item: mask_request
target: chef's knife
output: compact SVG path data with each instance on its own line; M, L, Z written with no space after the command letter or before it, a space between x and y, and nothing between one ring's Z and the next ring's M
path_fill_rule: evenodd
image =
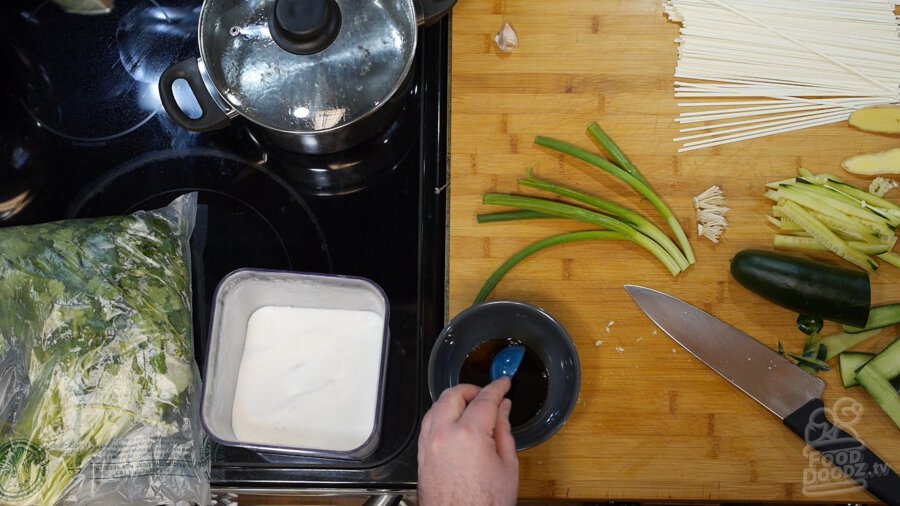
M699 309L665 293L634 285L625 285L626 289L637 304L656 325L688 351L783 420L784 424L873 495L891 505L900 505L900 478L883 460L857 440L827 420L821 395L825 387L824 382L808 373L743 332Z

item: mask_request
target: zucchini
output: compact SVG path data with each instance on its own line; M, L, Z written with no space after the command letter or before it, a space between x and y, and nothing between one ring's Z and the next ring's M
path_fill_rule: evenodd
M900 205L875 194L871 188L867 191L844 182L830 174L815 175L801 167L798 177L767 183L765 196L775 202L770 220L779 230L782 235L775 238L775 246L779 249L826 249L869 272L875 271L878 265L873 256L877 257L888 264L900 268L900 256L892 251L897 239L897 229L900 225Z
M809 336L817 335L822 329L824 325L823 318L800 314L796 321L796 325L801 332Z
M830 251L867 271L874 271L878 266L869 256L857 250L853 249L843 240L802 207L796 203L788 201L781 207L784 216L802 227L808 234L827 247Z
M873 368L889 380L893 380L900 377L900 338L897 338L887 347L875 356L867 366Z
M868 330L880 329L900 323L900 303L890 304L878 306L871 308L865 325L860 327L854 326L844 325L843 330L848 333L856 333Z
M862 366L856 373L857 380L894 423L900 428L900 395L888 379L871 366L871 360L870 363Z
M828 248L812 237L797 235L775 235L773 239L773 246L777 249L798 250L829 251ZM847 244L851 247L869 255L879 255L890 251L893 245L886 243L873 243L848 240Z
M839 355L839 364L842 383L845 389L859 384L856 378L856 370L875 356L869 353L855 352L844 352Z
M857 333L840 332L822 337L820 343L826 349L825 359L826 361L838 356L853 347L881 333L879 328L874 330L869 330Z
M883 350L873 357L869 354L855 353L843 353L840 357L842 383L847 387L859 384L870 394L875 401L894 422L900 428L900 392L897 388L896 382L900 377L900 338L897 338Z
M868 319L871 296L869 277L863 272L839 267L811 260L763 250L745 250L736 254L732 260L730 270L734 279L747 289L776 304L801 314L849 325L862 326Z

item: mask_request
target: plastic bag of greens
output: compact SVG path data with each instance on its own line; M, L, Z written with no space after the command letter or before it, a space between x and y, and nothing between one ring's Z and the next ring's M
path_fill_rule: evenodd
M164 209L115 217L71 220L32 226L0 228L0 504L142 504L209 503L208 466L202 462L204 446L198 411L199 373L193 358L189 241L196 209L196 194L186 194Z

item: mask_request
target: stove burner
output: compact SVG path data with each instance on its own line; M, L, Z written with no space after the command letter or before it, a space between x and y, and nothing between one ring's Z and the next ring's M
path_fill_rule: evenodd
M103 143L129 134L139 129L155 117L160 108L156 84L159 76L168 66L193 54L196 43L196 25L200 7L193 2L173 0L166 1L186 6L163 7L157 0L129 1L123 0L108 14L75 17L56 6L21 2L14 7L19 15L8 19L14 55L11 64L20 80L22 104L35 124L53 134L76 143ZM65 33L65 37L47 36L55 33Z
M0 125L0 223L11 220L24 212L33 201L37 193L48 179L49 170L41 148L36 143L27 125L19 116L10 115ZM6 111L13 111L14 104L2 97L0 101L0 108Z
M345 195L365 189L395 170L407 157L415 145L407 140L418 135L420 116L420 90L409 81L406 86L397 92L406 95L400 97L404 102L398 113L397 118L387 129L361 144L338 153L313 155L285 151L258 140L251 129L246 129L249 136L266 155L267 165L290 181L292 185L307 194L325 196ZM418 72L415 65L410 72Z
M91 0L112 10L90 16L65 13L60 6L85 5L82 0L5 0L0 7L0 63L6 74L0 81L0 176L0 227L36 224L67 218L129 213L140 208L158 208L187 191L198 191L199 209L192 241L194 327L197 358L203 368L211 298L221 276L244 266L362 276L381 285L391 302L391 341L386 380L382 440L374 455L359 463L285 457L210 444L210 480L214 489L262 490L341 487L350 490L406 490L416 482L416 431L428 399L423 362L444 321L446 192L433 192L446 184L449 19L421 28L410 86L397 95L407 97L396 123L354 148L325 156L283 154L254 144L247 133L262 134L250 121L238 120L223 130L201 133L187 132L161 113L154 86L155 75L169 64L198 56L193 20L203 0Z
M109 172L103 179L89 185L88 190L74 200L67 214L69 218L80 217L127 214L137 210L163 207L180 195L192 191L199 192L197 218L191 242L194 302L194 327L197 331L197 356L202 365L212 299L217 284L229 272L242 267L331 273L333 269L328 247L317 220L301 196L265 168L255 166L240 158L217 150L196 149L150 153Z

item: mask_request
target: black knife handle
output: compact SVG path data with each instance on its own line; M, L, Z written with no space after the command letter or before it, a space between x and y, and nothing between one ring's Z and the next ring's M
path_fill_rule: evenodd
M900 506L900 478L881 458L852 436L831 423L825 416L824 402L820 399L813 399L783 420L785 425L802 438L813 448L822 454L824 459L831 462L875 497L892 506Z

